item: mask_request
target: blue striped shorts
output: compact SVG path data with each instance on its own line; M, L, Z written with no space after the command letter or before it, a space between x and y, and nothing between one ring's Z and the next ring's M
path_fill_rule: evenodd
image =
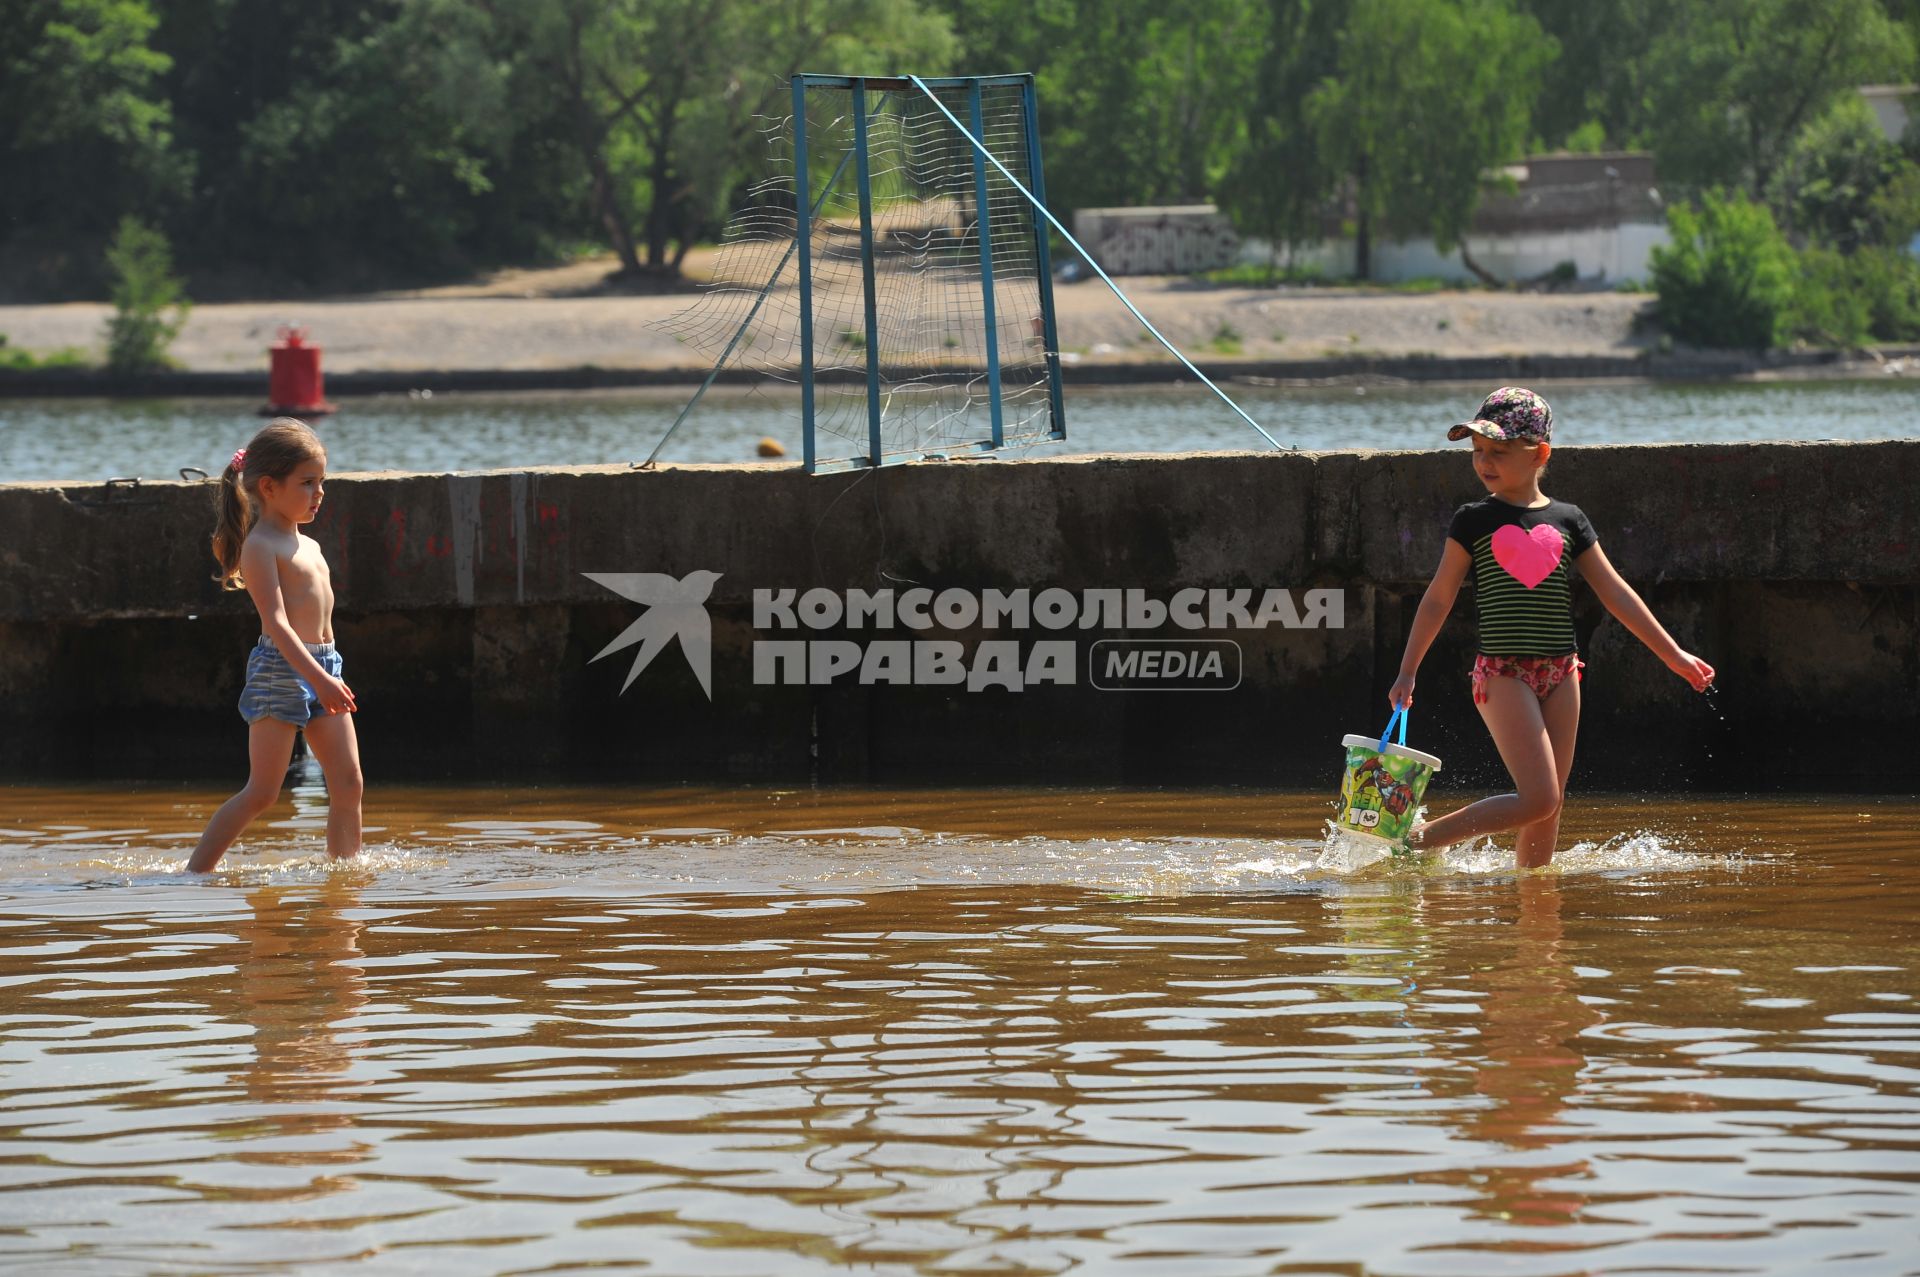
M271 639L263 635L248 656L246 682L238 703L240 715L250 724L270 717L303 727L316 713L323 713L311 686L298 675ZM332 643L306 643L306 647L326 672L337 678L341 676L343 661Z

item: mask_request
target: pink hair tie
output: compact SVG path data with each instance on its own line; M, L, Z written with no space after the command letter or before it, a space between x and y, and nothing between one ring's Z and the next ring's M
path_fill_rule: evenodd
M235 452L230 463L231 467L236 470L243 470L247 449L244 446Z

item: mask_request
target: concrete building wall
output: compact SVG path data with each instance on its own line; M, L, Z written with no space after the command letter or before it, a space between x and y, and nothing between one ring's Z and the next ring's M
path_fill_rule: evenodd
M1650 277L1652 248L1671 242L1664 224L1629 222L1615 226L1580 230L1468 235L1467 244L1477 262L1508 283L1543 276L1563 262L1572 262L1582 280L1611 284L1629 280L1644 283ZM1465 284L1479 281L1463 264L1458 250L1440 254L1430 236L1401 241L1377 240L1374 245L1372 279L1385 283L1432 277ZM1318 271L1333 278L1351 277L1356 269L1355 244L1343 237L1281 253L1280 265ZM1240 261L1264 266L1271 251L1263 241L1244 241Z
M1861 86L1858 91L1871 109L1884 135L1891 140L1900 141L1907 130L1915 101L1920 99L1920 86L1907 84Z
M1334 785L1341 734L1378 730L1408 627L1455 507L1481 492L1460 451L1247 453L934 463L823 478L767 466L337 476L312 534L329 557L340 602L337 626L370 778L571 776L659 784L701 779ZM1590 664L1576 783L1661 790L1792 786L1911 791L1915 772L1900 748L1920 716L1920 440L1880 443L1573 447L1556 452L1546 488L1590 512L1606 552L1681 642L1719 667L1722 689L1710 704L1669 673L1582 588L1575 623ZM0 771L111 776L242 774L246 734L234 707L257 622L244 595L222 595L210 579L211 488L165 481L130 487L0 485ZM755 589L1141 591L1164 602L1181 590L1340 590L1339 627L1148 628L1105 613L1091 629L771 632L752 607ZM755 643L789 639L951 639L971 658L1001 639L1072 641L1079 677L1025 688L756 683ZM1452 793L1504 783L1465 684L1474 635L1465 595L1422 670L1412 742L1445 758ZM644 610L583 573L655 573L679 580L701 569L721 573L704 608L711 630L711 701L677 646L661 651L623 692L635 647L595 660ZM1231 641L1241 672L1231 691L1100 691L1084 665L1101 639Z
M1230 266L1239 250L1239 238L1228 219L1213 204L1188 206L1078 209L1074 216L1074 235L1110 275L1165 274L1191 274Z

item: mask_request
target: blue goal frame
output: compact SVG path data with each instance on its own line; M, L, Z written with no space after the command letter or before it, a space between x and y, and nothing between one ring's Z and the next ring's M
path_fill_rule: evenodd
M803 74L792 76L795 191L795 237L707 377L639 468L650 468L746 336L753 321L797 252L804 440L803 468L811 474L994 451L1007 445L1065 440L1061 370L1047 227L1059 232L1143 328L1202 384L1276 449L1290 451L1166 337L1046 206L1033 75L1024 74L926 79L918 76L868 77ZM871 89L893 92L919 91L971 146L976 242L979 248L991 427L987 438L887 453L883 443L882 353L876 335L878 312L866 93ZM815 367L812 256L812 227L851 160L856 160L866 354L864 374L868 407L867 455L821 459L817 449L815 389L821 370ZM1041 314L1047 394L1047 431L1024 430L1009 441L1005 435L986 168L990 163L1032 209L1037 293ZM855 127L855 145L844 152L816 198L807 168L806 91L811 85L844 89L850 93ZM1020 89L1021 129L1030 186L1023 184L982 141L981 89L990 86ZM969 120L964 122L934 93L935 88L966 89ZM915 369L919 381L957 375L949 371ZM824 371L843 375L844 367Z
M1060 355L1053 294L1034 76L1027 74L947 78L871 77L801 74L792 76L795 188L796 226L805 471L817 473L881 466L921 459L993 451L1005 446L1000 361L997 337L986 160L978 148L982 130L981 89L987 86L1016 86L1021 92L1023 137L1032 196L1041 206L1032 218L1050 417L1046 433L1025 435L1014 442L1045 442L1065 439ZM922 88L966 89L973 157L976 235L980 254L990 426L988 437L934 448L886 452L882 440L883 392L877 309L871 179L867 136L869 91L917 93ZM812 217L825 202L844 165L817 195L812 191L808 168L806 92L810 86L844 89L850 92L854 124L854 168L860 223L860 253L864 289L868 452L863 456L821 459L816 446L814 334L811 257Z

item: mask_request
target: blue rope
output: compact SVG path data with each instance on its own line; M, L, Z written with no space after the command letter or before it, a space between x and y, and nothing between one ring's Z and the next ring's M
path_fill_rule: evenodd
M972 145L1005 176L1081 255L1141 324L1194 375L1277 449L1292 450L1291 446L1281 444L1203 373L1146 318L1067 229L959 120L937 97L918 75L909 75L908 79L921 90Z

